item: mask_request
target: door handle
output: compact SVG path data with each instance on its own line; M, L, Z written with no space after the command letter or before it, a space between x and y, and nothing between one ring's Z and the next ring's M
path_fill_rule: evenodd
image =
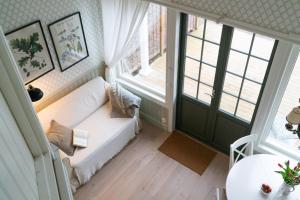
M213 97L213 95L208 93L203 93L207 95L209 95L212 99Z
M214 98L215 94L215 90L212 90L212 94L208 93L203 93L207 95L208 95L212 98Z

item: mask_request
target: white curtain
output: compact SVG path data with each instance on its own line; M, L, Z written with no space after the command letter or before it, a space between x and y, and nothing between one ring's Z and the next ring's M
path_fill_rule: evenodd
M132 47L132 41L137 33L145 15L148 9L149 4L150 3L142 0L102 0L102 15L103 21L104 43L104 58L106 66L105 75L106 81L110 82L114 82L116 77L116 70L121 60L129 54Z

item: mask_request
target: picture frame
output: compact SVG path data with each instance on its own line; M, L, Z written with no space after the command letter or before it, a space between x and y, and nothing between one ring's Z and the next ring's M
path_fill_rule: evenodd
M55 68L53 62L45 36L40 20L35 21L30 23L9 32L5 34L7 40L10 48L18 66L18 69L25 84L26 85L32 82L53 70Z
M88 48L86 42L86 40L82 24L82 21L80 12L76 12L60 19L55 21L48 25L48 27L59 65L62 72L66 70L80 62L89 56Z

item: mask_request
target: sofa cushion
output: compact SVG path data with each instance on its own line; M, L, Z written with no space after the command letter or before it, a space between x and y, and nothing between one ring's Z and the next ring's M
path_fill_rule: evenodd
M69 157L71 166L74 168L75 172L80 184L86 183L97 170L117 153L135 136L136 128L136 117L132 118L110 118L110 103L108 102L74 128L77 128L83 130L87 130L89 133L89 144L87 148L78 148L72 157Z
M73 146L73 131L67 127L64 126L58 123L54 120L52 120L50 124L50 128L48 132L47 131L47 136L50 142L55 145L61 150L70 156L73 156L75 150L75 146Z
M97 77L78 88L62 98L47 107L38 113L38 116L45 132L49 130L51 120L55 120L60 123L68 127L73 128L87 117L97 110L101 106L105 103L108 99L106 92L106 83L101 77Z
M126 117L134 117L135 115L136 108L140 108L141 102L141 98L135 95L129 91L125 89L116 83L110 85L108 90L109 96L108 94L111 103L112 105L112 111L114 112L118 112ZM114 117L113 114L112 117Z

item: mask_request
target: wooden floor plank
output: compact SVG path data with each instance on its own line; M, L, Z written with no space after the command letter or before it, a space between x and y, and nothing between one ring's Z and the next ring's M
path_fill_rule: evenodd
M158 148L170 134L144 121L144 129L129 145L114 158L110 161L99 171L93 177L87 184L78 189L74 197L77 200L150 200L187 200L185 199L196 200L202 199L208 200L214 198L214 192L216 187L224 187L227 173L228 173L228 157L220 153L217 154L206 170L201 176L158 151Z

